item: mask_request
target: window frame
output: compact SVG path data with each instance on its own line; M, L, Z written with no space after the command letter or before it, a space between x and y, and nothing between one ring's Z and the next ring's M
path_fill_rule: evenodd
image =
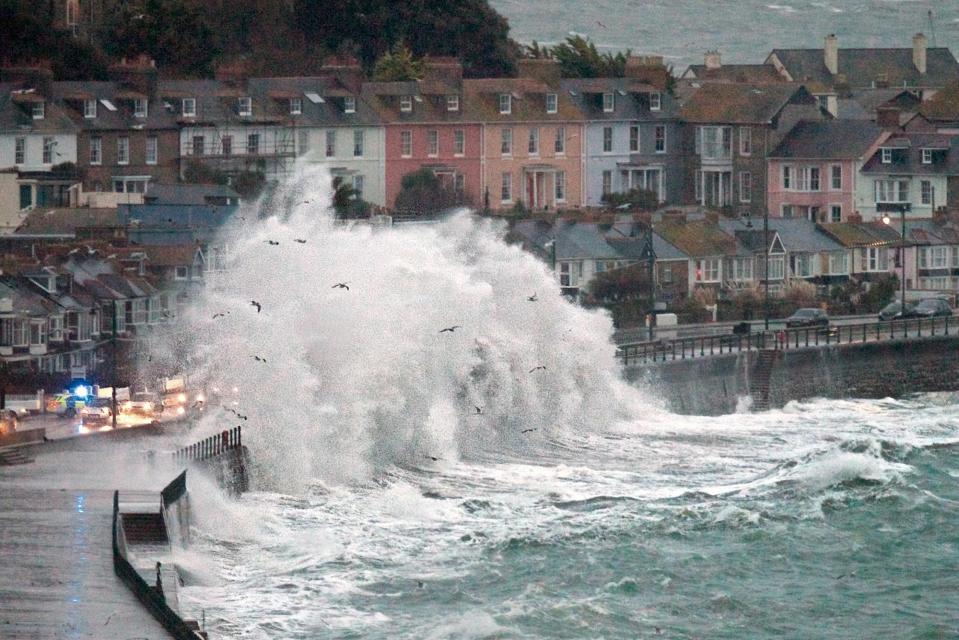
M335 157L336 153L336 139L337 137L335 129L326 129L324 139L324 157L329 158Z
M449 112L459 112L459 95L452 94L446 96L446 110Z
M97 117L98 107L96 99L84 99L83 104L83 111L85 119L93 119ZM92 110L90 108L92 104Z
M15 165L26 164L27 148L26 141L26 137L22 136L17 136L15 139L15 146L14 163Z
M365 132L361 129L353 130L353 157L363 157L365 152Z
M655 125L654 130L654 152L657 154L663 154L667 153L667 132L666 125Z
M500 93L498 96L498 108L499 114L504 115L510 115L512 111L511 110L512 98L511 94L507 93Z
M89 153L88 152L89 160L89 164L92 166L98 166L102 165L103 154L102 153L102 137L98 136L93 136L90 138Z
M401 95L400 98L400 111L403 113L411 113L413 110L413 97L410 95Z
M197 113L197 102L195 97L187 97L182 99L181 106L181 115L185 117L196 117ZM190 106L189 110L187 107L188 103Z
M158 136L154 135L146 136L145 147L145 164L150 165L156 165L158 162Z
M133 98L133 113L134 117L139 118L144 118L148 117L148 100L145 98Z
M603 113L613 113L615 110L615 94L611 92L604 92L602 95L602 107Z
M454 157L461 157L465 156L465 129L456 129L454 132Z
M558 113L558 94L554 93L547 93L545 99L546 114L554 114Z
M555 128L554 143L554 154L558 156L565 156L566 150L566 146L565 142L566 138L565 131L565 126L559 126Z
M629 139L628 148L630 153L639 153L641 146L641 129L640 125L629 125Z
M739 199L740 203L752 203L752 175L750 171L739 171L739 185L740 197Z
M302 115L302 98L298 97L294 97L289 99L289 115Z
M403 158L412 158L412 149L413 145L412 138L412 130L402 130L400 133L400 156Z
M439 130L431 129L427 131L428 150L427 157L437 157L439 154Z
M893 154L891 148L881 148L881 164L889 164L892 162Z
M117 165L130 165L130 141L129 136L117 136Z
M237 115L246 117L252 116L252 98L248 96L237 97Z
M933 149L923 148L921 150L922 157L921 158L921 163L925 165L933 164Z
M607 154L613 153L613 126L604 126L602 129L602 153Z
M36 120L40 120L45 118L45 101L38 102L32 103L31 110L31 119Z
M512 156L513 146L513 129L509 127L503 127L501 130L500 156Z
M558 171L554 173L554 198L557 203L564 202L566 201L566 180L565 171Z
M356 112L356 100L355 96L345 96L343 99L343 106L345 114L352 114Z
M508 203L512 202L512 172L501 172L501 179L500 202L503 203Z
M528 131L528 143L527 147L528 155L533 156L539 156L540 152L539 135L539 127L530 127Z
M751 127L739 127L739 154L742 156L752 156L752 132Z
M660 111L662 106L662 94L659 92L652 92L649 97L650 107L650 111Z

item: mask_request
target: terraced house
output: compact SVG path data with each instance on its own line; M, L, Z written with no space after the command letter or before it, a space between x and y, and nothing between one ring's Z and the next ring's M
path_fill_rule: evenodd
M518 61L520 78L463 80L469 120L483 123L482 163L483 171L483 200L492 211L502 211L521 206L536 211L581 207L584 203L583 167L584 137L583 114L561 84L558 65L553 60L526 59Z
M106 191L120 193L144 193L151 182L171 183L177 181L179 157L177 121L162 100L157 86L157 71L152 60L143 57L133 60L126 60L110 68L112 80L107 82L94 81L54 82L56 100L65 107L79 130L77 145L77 163L83 174L83 186L86 191Z
M463 87L461 63L453 59L433 59L425 62L423 79L406 82L373 82L363 84L363 99L373 106L385 129L386 204L394 206L404 176L427 167L464 202L476 207L483 207L482 174L482 123L474 120Z
M682 163L679 140L678 105L662 83L653 84L636 77L621 78L571 79L562 81L562 87L580 109L586 121L585 202L586 206L602 206L604 197L612 193L625 193L635 188L653 192L657 203L679 202L682 194ZM632 58L626 72L635 71L637 76L644 76L642 66L663 67L661 58Z
M680 118L684 122L683 153L685 160L685 199L707 207L719 208L741 216L761 217L766 210L767 157L799 120L817 121L826 117L814 97L802 86L791 84L693 83L693 94L685 101L680 111Z

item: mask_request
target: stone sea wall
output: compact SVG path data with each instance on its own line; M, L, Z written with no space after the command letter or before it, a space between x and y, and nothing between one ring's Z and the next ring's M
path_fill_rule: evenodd
M816 397L835 398L866 398L899 397L912 393L959 390L959 337L951 336L873 343L834 345L826 347L795 349L780 352L773 362L769 382L769 407L781 407L790 401ZM748 405L750 382L759 353L754 351L696 359L671 361L628 367L624 373L631 382L650 386L654 393L666 399L671 410L679 414L719 415L733 412Z

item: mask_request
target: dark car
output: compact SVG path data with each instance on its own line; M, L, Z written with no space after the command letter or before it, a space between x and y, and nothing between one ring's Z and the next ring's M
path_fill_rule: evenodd
M917 317L928 317L953 316L953 311L946 300L939 298L928 298L920 301L915 308L915 313Z
M829 318L824 310L817 308L800 308L785 320L787 328L804 327L829 327Z
M912 318L917 317L914 305L907 302L905 305L905 311L902 311L902 304L899 302L892 302L884 307L879 313L878 317L880 321L897 320Z

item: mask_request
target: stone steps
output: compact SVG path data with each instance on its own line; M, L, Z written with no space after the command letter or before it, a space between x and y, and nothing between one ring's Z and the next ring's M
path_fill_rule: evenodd
M5 449L0 451L0 466L11 466L28 464L34 462L34 458L29 458L23 454L19 449Z

